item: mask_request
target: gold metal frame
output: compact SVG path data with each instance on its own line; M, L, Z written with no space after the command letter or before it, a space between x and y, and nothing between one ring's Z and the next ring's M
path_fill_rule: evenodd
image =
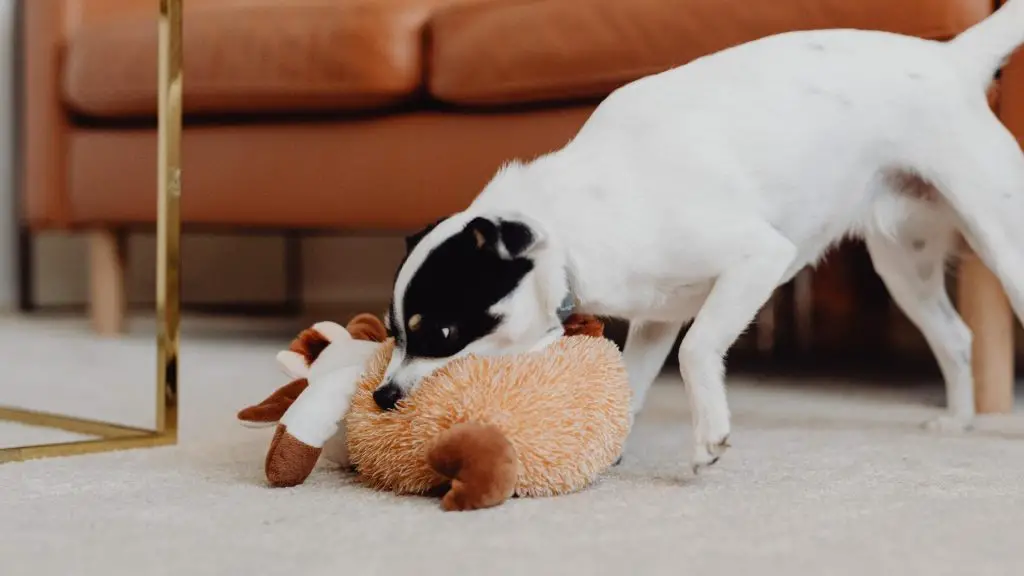
M156 299L158 360L156 377L157 397L155 430L143 429L61 415L11 408L0 407L0 419L25 424L52 428L98 437L93 440L0 449L0 463L55 456L75 455L96 452L174 444L177 440L177 407L180 306L180 220L183 59L182 52L182 16L183 0L160 0L159 29L158 194L157 247L157 290Z

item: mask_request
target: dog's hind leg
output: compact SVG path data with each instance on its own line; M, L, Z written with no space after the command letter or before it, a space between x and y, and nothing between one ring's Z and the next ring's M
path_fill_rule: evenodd
M988 113L981 117L974 115L971 122L951 127L957 138L944 143L943 159L928 178L952 208L966 242L1000 281L1018 320L1024 321L1024 208L1024 156L1016 140L994 115Z
M865 235L865 242L875 270L883 281L896 304L920 331L934 354L945 382L947 401L947 414L925 423L931 429L961 431L969 427L975 413L971 360L971 333L954 308L947 294L944 274L946 260L956 238L956 229L940 217L928 218L929 208L923 201L908 201L922 209L915 213L925 218L917 218L913 215L890 236L877 231Z

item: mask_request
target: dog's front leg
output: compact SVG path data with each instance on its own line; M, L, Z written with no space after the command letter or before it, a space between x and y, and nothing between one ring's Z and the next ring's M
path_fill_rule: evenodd
M755 317L757 313L768 300L795 258L796 247L768 224L756 221L743 228L741 235L715 239L713 244L707 244L721 266L713 279L713 286L681 344L679 352L680 371L689 395L694 433L692 463L694 473L716 462L728 446L730 418L724 383L724 355ZM739 228L730 226L737 233Z
M664 366L667 357L683 325L683 322L657 322L638 320L631 321L623 349L623 358L632 392L631 409L631 417L635 419L643 406L648 390Z

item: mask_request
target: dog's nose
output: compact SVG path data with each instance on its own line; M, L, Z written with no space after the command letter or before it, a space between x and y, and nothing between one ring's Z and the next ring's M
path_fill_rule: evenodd
M398 402L402 397L402 392L399 387L391 383L387 383L374 391L373 398L378 407L383 410L393 410Z

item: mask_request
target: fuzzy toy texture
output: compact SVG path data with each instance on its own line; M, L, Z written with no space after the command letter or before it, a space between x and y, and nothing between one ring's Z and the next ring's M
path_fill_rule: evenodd
M381 381L393 350L393 340L387 340L368 364L345 420L350 460L364 482L376 488L400 493L427 494L450 486L444 502L445 509L470 509L498 504L509 496L550 496L575 492L588 486L620 456L630 427L629 410L631 392L618 347L609 339L587 335L602 328L581 320L570 336L563 337L540 352L490 357L465 357L454 360L430 376L393 411L381 411L371 395Z

